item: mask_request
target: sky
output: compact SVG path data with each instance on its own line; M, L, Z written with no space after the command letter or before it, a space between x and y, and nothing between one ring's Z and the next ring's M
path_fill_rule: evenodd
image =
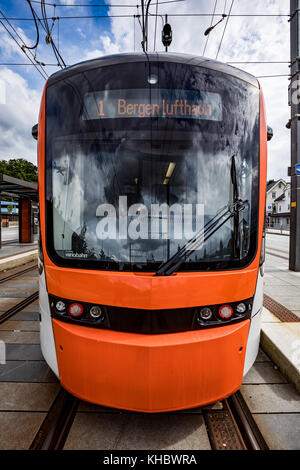
M164 51L161 39L162 22L167 14L173 31L173 39L168 51L188 53L202 57L205 47L205 56L223 62L248 62L241 64L231 64L258 77L265 97L267 122L273 129L274 137L268 144L268 179L287 179L287 168L290 164L290 131L286 127L290 114L288 99L290 44L288 16L277 16L289 14L289 0L233 0L200 0L183 0L170 3L160 3L167 0L152 1L151 13L158 11L159 16L156 26L156 40L154 36L155 17L149 18L149 32L148 51ZM42 68L43 77L30 62L13 38L29 47L35 44L37 35L34 21L18 18L33 18L27 0L0 0L0 16L5 15L14 29L3 18L0 23L0 159L24 158L36 164L36 144L31 135L31 127L37 123L41 96L47 77L60 69L51 47L46 44L44 29L39 27L39 43L37 49L27 53L32 59L36 51L36 59L48 65ZM141 1L131 0L47 0L51 5L47 5L47 18L60 17L53 24L52 35L62 57L67 65L102 56L122 52L141 51L141 30L137 18L132 17L138 13L136 6ZM213 11L216 3L216 11L220 15L213 18L213 25L221 18L220 14L232 12L227 23L227 17L209 34L207 45L204 32L211 24ZM36 1L31 4L41 18L40 2ZM249 62L267 62L283 62L253 64ZM276 77L263 78L270 75L285 75ZM86 18L89 16L104 16L100 18ZM197 12L208 16L196 16ZM53 20L48 20L51 28ZM12 33L12 37L3 25ZM90 6L102 4L107 6Z

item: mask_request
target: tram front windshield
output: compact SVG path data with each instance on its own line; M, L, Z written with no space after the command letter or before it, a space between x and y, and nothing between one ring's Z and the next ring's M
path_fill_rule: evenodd
M229 269L242 267L249 263L255 254L257 247L259 142L259 97L257 88L232 76L203 68L183 64L147 62L104 67L71 75L48 87L46 97L46 146L47 248L50 256L57 265L90 269L154 271L182 247L224 208L231 207L235 200L237 187L239 198L247 202L243 210L229 219L205 241L187 255L179 270L190 271ZM234 155L237 185L233 184L231 160Z

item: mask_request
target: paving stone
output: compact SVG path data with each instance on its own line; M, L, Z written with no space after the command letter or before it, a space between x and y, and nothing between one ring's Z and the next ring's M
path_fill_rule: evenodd
M55 375L51 370L45 361L6 361L6 364L0 366L0 382L37 382L39 383L44 382L49 383L58 381Z
M7 331L0 331L0 340L5 342L6 343L32 344L40 344L40 336L39 332L29 332L21 331L23 332Z
M300 287L295 286L293 285L285 286L281 289L278 288L278 286L265 285L264 288L264 292L271 297L274 298L276 297L276 299L280 297L289 298L292 300L297 297L300 296ZM299 302L298 300L298 304L299 306Z
M280 279L276 278L269 273L265 273L264 278L264 287L269 286L274 286L281 287L290 286L291 284L291 283L282 279Z
M271 450L300 450L300 414L283 414L254 414L253 416L268 445Z
M256 359L256 363L259 362L266 362L270 361L270 359L265 353L262 349L259 349L259 351Z
M38 286L38 279L24 279L19 277L17 278L16 278L6 282L4 285L8 285L9 287L20 288L21 285L24 288L33 288L37 286Z
M157 415L131 414L122 414L78 413L75 418L74 422L64 448L81 450L102 449L134 450L161 449L191 450L198 449L210 449L210 446L204 422L202 415L197 414L185 415L161 414Z
M59 390L59 384L57 383L42 384L38 383L4 383L0 383L0 411L48 411L56 396Z
M39 428L45 417L46 413L15 412L0 412L0 450L27 450L29 447L39 429Z
M22 310L22 311L16 314L12 317L14 321L39 321L39 311L26 311Z
M211 449L203 416L199 414L165 414L151 415L133 414L130 418L125 427L120 435L116 448L122 450L150 450L154 449L169 450L207 450Z
M28 289L24 289L23 285L22 288L23 289L10 288L6 287L5 290L2 286L0 293L0 298L4 299L8 297L9 298L16 298L14 299L21 298L25 298L29 296L33 291L32 287ZM16 303L18 303L17 300Z
M4 312L9 309L13 307L20 302L21 302L22 299L25 299L26 295L23 298L17 299L13 297L0 298L0 312Z
M26 273L23 274L22 277L27 278L37 278L38 280L38 272L37 270L35 271L30 271Z
M251 384L274 383L287 383L286 379L279 371L275 369L273 364L270 362L261 362L263 363L256 362L244 378L243 381L244 384Z
M40 331L39 322L37 321L17 321L15 319L11 320L6 320L4 323L0 324L0 330L5 331Z
M296 275L299 273L295 273L286 269L279 269L272 275L277 279L282 280L288 282L292 285L299 285L300 280L299 276Z
M252 413L300 413L300 402L299 395L293 386L289 384L269 384L251 385L244 384L241 388L242 394L249 408Z
M64 449L69 450L106 450L115 449L122 429L128 420L128 415L123 414L77 413L76 415L65 444Z
M278 317L277 317L264 307L263 306L262 318L262 322L267 323L280 323L280 321Z
M34 302L29 305L23 309L23 312L39 312L39 304L37 300L36 302Z
M43 359L41 349L39 344L6 344L5 346L6 356L6 360L9 361L27 360L36 361L42 361Z

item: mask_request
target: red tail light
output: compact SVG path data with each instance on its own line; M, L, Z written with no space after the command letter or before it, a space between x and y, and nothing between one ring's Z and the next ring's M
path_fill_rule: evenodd
M225 304L227 305L224 305L220 306L218 311L219 315L222 319L227 319L231 318L234 312L233 313L233 308L229 305Z
M76 318L79 317L83 314L83 306L79 303L72 303L69 307L68 311L71 316Z

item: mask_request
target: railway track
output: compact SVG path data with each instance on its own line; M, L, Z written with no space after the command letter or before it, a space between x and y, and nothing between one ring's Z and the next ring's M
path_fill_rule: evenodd
M239 391L227 399L222 401L222 409L215 410L203 409L203 414L212 450L268 450L268 447L240 392ZM29 450L63 450L67 438L73 423L80 401L61 388L31 445Z
M21 311L26 307L38 299L39 295L39 291L35 291L35 292L24 299L15 305L11 308L0 314L0 324L1 324L11 317L17 313Z
M239 391L228 398L222 401L223 410L214 410L204 411L204 417L206 424L211 445L213 450L268 450L268 446L261 433L240 391Z
M5 275L0 277L0 284L4 283L10 280L18 277L22 275L37 269L37 267L36 263L30 264L28 267L21 270L13 269L9 271L11 273L7 275Z
M1 324L14 315L38 299L39 293L37 290L30 294L30 295L2 313L0 315L0 324ZM14 269L10 270L9 274L5 275L0 278L0 284L5 283L13 279L15 279L29 272L34 271L37 267L36 263L32 264L32 262L29 266L21 270Z
M61 388L43 422L30 447L29 450L62 450L71 427L80 401L77 399L62 388Z

